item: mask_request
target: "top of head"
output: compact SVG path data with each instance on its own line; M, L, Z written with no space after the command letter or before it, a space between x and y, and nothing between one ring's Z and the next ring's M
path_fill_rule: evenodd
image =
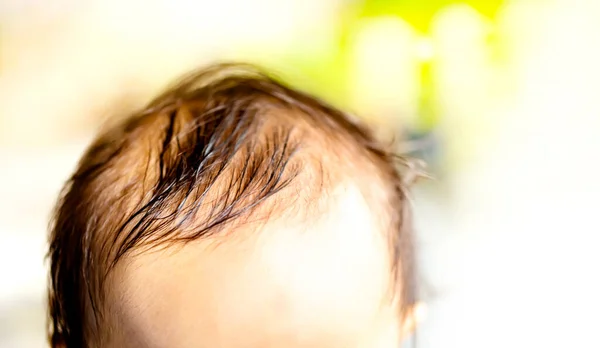
M364 129L341 112L305 94L286 87L252 68L235 65L214 67L194 73L150 103L148 107L104 131L87 150L70 182L66 185L53 222L50 253L52 282L51 301L54 340L70 346L195 347L311 347L374 346L373 338L381 336L381 325L369 326L390 313L382 307L396 273L401 277L402 306L412 302L410 235L402 214L405 197L391 157Z

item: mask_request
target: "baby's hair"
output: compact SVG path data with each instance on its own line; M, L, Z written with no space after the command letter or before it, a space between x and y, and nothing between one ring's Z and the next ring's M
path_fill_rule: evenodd
M50 287L49 291L50 339L52 347L89 347L102 321L106 280L123 256L233 233L232 226L245 222L269 200L269 216L276 208L280 214L301 209L297 200L275 203L277 193L288 188L310 169L322 177L302 186L311 191L323 190L328 184L325 168L335 164L319 160L321 151L340 145L350 151L337 153L336 164L368 160L393 196L384 202L393 230L389 237L394 282L401 284L400 307L406 309L415 303L416 296L411 223L405 185L399 166L403 159L381 145L367 129L347 114L309 95L287 87L256 67L237 64L220 64L193 72L139 111L105 129L85 152L74 173L64 186L50 226ZM320 145L313 154L300 157L312 136Z

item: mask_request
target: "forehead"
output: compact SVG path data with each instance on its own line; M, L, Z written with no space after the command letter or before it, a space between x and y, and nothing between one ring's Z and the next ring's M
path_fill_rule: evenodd
M109 339L115 346L158 347L221 347L225 348L282 347L362 347L374 347L372 340L389 316L387 297L390 286L390 262L386 236L377 223L378 215L372 214L359 188L349 185L339 185L331 194L320 213L306 220L273 217L267 224L238 226L235 233L252 237L197 241L180 248L147 253L125 260L111 283L111 314L114 318L114 336Z

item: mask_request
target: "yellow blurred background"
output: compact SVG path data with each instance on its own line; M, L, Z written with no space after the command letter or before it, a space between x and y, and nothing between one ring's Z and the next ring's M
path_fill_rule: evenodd
M0 347L45 347L44 327L46 223L56 194L96 129L107 117L131 112L181 73L215 60L243 60L263 65L292 85L307 90L360 115L377 127L382 136L403 139L401 150L426 160L435 179L416 186L414 202L416 211L422 297L427 306L427 315L417 330L417 347L600 347L596 316L600 313L600 230L595 211L600 193L598 151L600 147L600 4L598 0L220 0L179 1L155 0L0 0Z

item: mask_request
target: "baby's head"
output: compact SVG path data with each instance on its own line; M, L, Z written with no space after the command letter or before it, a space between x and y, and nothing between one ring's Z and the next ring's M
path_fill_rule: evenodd
M415 295L410 222L402 177L397 170L397 158L378 144L369 132L346 114L303 93L290 89L250 67L214 66L191 75L149 104L146 108L108 128L90 146L63 191L52 224L50 251L51 269L50 310L53 347L226 348L309 347L318 348L397 348L408 322Z

